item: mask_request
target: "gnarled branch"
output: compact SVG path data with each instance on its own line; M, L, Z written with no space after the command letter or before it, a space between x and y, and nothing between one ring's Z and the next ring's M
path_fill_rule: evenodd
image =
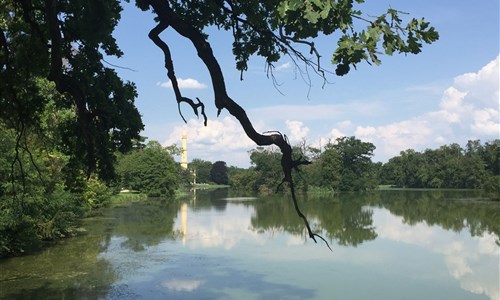
M310 238L317 242L315 237L319 237L326 242L329 249L331 249L326 240L317 234L313 233L305 215L300 211L295 194L292 176L292 170L298 170L298 166L309 163L303 159L295 160L292 157L292 148L285 136L278 132L272 132L268 135L258 133L253 126L244 109L228 96L226 89L223 73L217 60L214 56L210 45L203 34L196 28L176 14L169 5L168 1L156 0L148 0L147 2L154 10L158 16L160 23L150 33L150 37L156 38L153 42L163 50L166 59L165 63L178 101L181 96L178 87L174 87L174 82L173 65L170 69L167 65L171 63L170 52L164 42L159 39L158 34L170 25L176 32L190 40L197 51L198 55L207 68L211 77L215 100L215 104L218 110L218 116L223 108L225 109L239 121L247 136L260 146L277 145L282 153L281 163L284 176L282 182L288 182L292 191L292 197L298 215L303 219L308 231Z
M148 35L151 40L163 51L164 57L165 68L167 69L167 75L170 80L175 94L179 112L179 113L186 124L187 122L182 113L180 108L180 104L184 102L188 104L194 111L195 115L199 117L198 108L201 107L201 113L204 118L204 125L207 126L207 117L204 108L204 104L197 97L198 103L194 103L193 100L186 97L183 97L179 88L177 80L175 73L170 50L168 46L159 36L159 34L169 27L169 23L165 20L161 20L160 23L151 30Z

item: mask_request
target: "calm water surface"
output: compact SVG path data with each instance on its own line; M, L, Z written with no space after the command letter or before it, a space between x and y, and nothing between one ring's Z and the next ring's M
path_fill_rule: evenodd
M236 197L226 190L199 192L172 205L153 201L130 203L121 207L105 210L102 216L84 220L82 226L88 230L85 235L65 240L39 253L0 261L0 298L11 299L492 299L499 300L500 203L473 201L474 193L453 191L382 191L374 193L337 195L331 197L300 199L300 204L315 230L330 242L333 253L320 241L316 244L306 237L303 224L287 197Z

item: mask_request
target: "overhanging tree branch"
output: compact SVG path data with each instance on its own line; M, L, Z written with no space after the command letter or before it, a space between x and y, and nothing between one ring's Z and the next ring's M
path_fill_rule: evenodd
M148 35L151 40L162 50L164 55L165 67L167 70L167 75L170 80L173 89L175 94L178 106L179 113L184 121L187 122L182 113L180 108L180 104L184 102L188 104L193 110L195 115L199 117L198 108L201 108L201 113L204 118L204 123L206 127L207 123L207 117L204 109L204 105L197 97L198 103L194 103L193 100L186 97L183 97L179 88L177 80L175 73L170 51L168 46L159 36L163 31L169 27L169 24L164 20L163 20L150 31Z
M165 57L165 63L177 100L182 97L178 88L171 61L170 52L167 45L159 39L158 34L170 26L177 32L191 41L196 50L198 55L207 68L211 77L215 100L215 104L218 110L218 116L223 108L225 109L239 121L247 136L260 146L274 145L278 146L282 154L281 163L283 171L283 178L282 182L287 182L292 190L292 197L298 215L303 219L308 231L310 238L317 242L315 237L319 237L325 241L321 236L312 232L306 217L298 207L297 200L295 194L292 175L292 170L298 170L298 166L309 163L303 159L295 160L292 157L292 148L285 136L278 132L273 132L268 135L258 133L253 126L244 109L228 96L222 71L218 62L214 56L210 45L203 34L196 28L173 12L167 1L155 0L148 0L147 2L154 10L158 16L159 20L159 24L150 32L149 36L164 53Z
M292 172L305 161L292 159L292 150L285 136L278 132L263 134L257 132L242 107L228 96L222 72L207 40L208 36L202 32L205 27L212 26L232 32L234 41L232 49L236 60L236 69L244 73L248 67L247 62L252 55L258 55L266 59L268 76L273 70L272 65L284 55L288 55L310 87L309 67L326 82L326 71L320 63L321 56L313 41L320 34L330 35L336 32L340 32L332 57L332 63L336 65L335 74L339 76L345 75L360 62L379 64L378 54L409 53L415 54L420 53L423 41L429 44L439 39L439 35L427 20L411 18L404 26L399 11L389 8L387 12L377 17L364 18L360 10L354 9L354 2L360 5L363 1L247 1L221 0L200 1L146 0L136 0L136 5L143 10L153 9L160 23L152 32L154 37L167 27L171 27L180 35L190 40L210 74L218 116L224 108L239 121L247 136L260 146L275 145L279 147L282 154L283 183L288 183L293 190ZM165 53L167 69L172 75L172 82L178 103L183 99L174 80L173 67L169 68L167 62L171 62L169 48L157 38L156 43ZM298 215L304 219L311 238L316 241L305 216L296 206ZM367 26L358 30L354 27L353 20L359 20ZM308 51L302 53L301 45L308 46ZM300 68L299 63L305 63L305 71ZM292 198L296 204L296 197L293 191ZM189 103L196 113L194 103Z

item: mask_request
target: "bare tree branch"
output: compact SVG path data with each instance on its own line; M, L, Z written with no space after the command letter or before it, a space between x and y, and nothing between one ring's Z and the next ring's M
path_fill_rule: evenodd
M175 80L175 76L173 72L173 66L167 67L171 62L170 51L164 42L157 35L170 25L176 32L190 40L197 51L198 55L205 65L208 70L211 77L215 100L215 104L218 110L218 116L223 108L225 109L239 121L247 136L260 146L275 145L279 147L282 153L281 164L284 176L282 182L288 182L292 191L292 198L298 214L304 221L309 233L309 237L316 242L315 236L327 241L317 234L313 233L305 216L298 207L297 200L295 194L292 176L292 170L298 170L299 165L308 164L309 162L301 158L297 160L292 159L292 148L286 137L279 132L267 132L271 134L261 134L256 131L243 108L228 96L226 89L223 73L217 60L214 56L210 45L203 34L196 28L181 18L172 10L167 1L157 0L147 0L147 2L154 10L158 16L159 24L150 32L150 36L158 47L165 53L165 64L177 98L182 97ZM244 20L237 19L242 23Z
M187 122L182 113L180 108L180 104L184 102L188 104L194 111L195 115L199 117L198 108L201 107L201 113L204 118L204 125L207 126L207 117L204 108L204 104L197 97L198 103L194 103L193 100L186 97L183 97L179 88L177 80L175 73L170 50L168 46L159 36L163 31L169 27L167 20L163 20L149 32L149 38L163 51L164 55L164 65L167 70L167 75L170 80L173 89L175 94L179 112L179 113L186 124Z

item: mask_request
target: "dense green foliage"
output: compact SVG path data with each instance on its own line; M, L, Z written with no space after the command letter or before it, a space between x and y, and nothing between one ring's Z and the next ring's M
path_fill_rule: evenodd
M30 127L25 127L22 141L15 130L8 128L0 122L0 190L0 256L17 254L39 247L42 241L67 236L76 233L76 219L93 209L100 207L108 202L111 194L105 183L94 177L86 179L83 169L79 173L72 169L68 168L69 157L58 150L57 136L60 124L52 123L51 131L44 132L53 138L50 143L40 137L39 133Z
M105 67L103 60L104 54L111 56L121 56L122 54L112 36L112 32L120 17L121 8L118 1L32 1L16 1L0 0L0 100L1 106L0 117L9 128L14 128L21 137L23 133L22 126L32 126L37 129L43 111L50 102L53 110L70 110L74 112L72 122L61 133L65 148L60 150L69 156L73 167L85 166L87 177L96 172L100 177L108 180L113 177L114 152L118 150L125 151L130 150L133 138L139 138L138 133L143 127L140 116L134 104L136 93L135 86L129 82L123 82L113 69Z
M482 145L479 140L469 141L464 149L458 144L445 145L437 149L428 149L422 152L417 152L411 149L401 152L399 156L391 158L381 169L381 179L383 184L390 184L399 187L422 188L460 188L483 189L494 198L500 198L500 175L499 171L500 159L500 139Z
M428 149L421 153L411 149L402 151L400 155L392 158L385 164L372 162L371 158L376 147L371 143L363 142L353 137L340 137L335 142L326 144L322 150L302 145L294 148L295 153L309 160L311 164L302 167L296 178L296 186L303 191L317 188L330 191L360 191L376 189L380 184L409 188L456 188L479 189L484 190L489 198L498 199L500 195L500 178L499 173L500 139L482 144L477 140L468 142L464 150L457 144L445 145L437 149ZM235 188L270 193L274 192L281 182L282 176L280 161L281 156L278 149L268 148L258 148L250 151L251 168L247 169L231 168L229 173L231 186Z
M379 15L373 12L362 13L364 0L319 1L283 0L259 1L255 0L243 1L202 1L198 0L184 1L171 1L137 0L136 5L145 11L152 6L163 22L170 21L175 29L182 24L188 24L201 33L206 27L215 25L220 29L231 31L233 38L233 52L236 62L236 68L242 72L248 70L248 61L252 55L263 56L270 67L284 55L296 56L312 65L317 64L312 60L307 59L305 54L301 53L297 45L302 44L310 46L312 55L316 50L312 40L321 34L328 35L336 34L337 45L333 52L331 62L336 65L336 75L343 75L349 72L350 68L363 61L380 65L379 54L408 53L416 54L421 51L422 43L432 43L438 39L438 34L425 19L405 18L405 14L392 8ZM166 20L162 15L170 12L179 17L179 20Z
M300 146L294 147L295 155L309 160L311 164L302 167L296 177L296 187L305 192L312 186L332 191L358 191L374 189L378 184L376 166L371 160L375 147L372 143L363 142L353 137L343 137L338 139L333 143L329 143L321 150L312 147ZM230 180L233 187L268 193L274 192L282 182L283 176L280 162L281 154L277 148L258 148L250 151L251 168L247 170L234 169L230 173Z
M110 182L114 177L115 151L129 151L143 126L140 116L134 104L136 95L135 86L131 83L122 81L113 70L103 65L103 54L121 56L120 52L111 34L120 17L120 6L118 1L16 1L0 0L0 139L1 143L0 168L0 256L20 253L36 246L42 241L73 234L75 230L75 219L109 202L110 192L105 182Z
M253 186L255 190L262 192L274 192L282 180L283 174L282 169L280 164L281 154L277 148L258 148L250 151L250 160L254 170L257 175L254 180Z
M139 191L146 194L151 197L172 197L179 184L179 167L174 161L168 148L162 147L157 141L150 141L145 148L134 150L126 154L120 156L117 165L116 171L118 175L119 188Z
M364 142L353 137L341 137L336 140L335 143L328 143L325 147L325 152L332 152L331 156L338 157L337 165L339 170L338 175L339 176L338 183L332 186L334 190L347 191L356 191L372 189L376 187L378 183L371 158L376 147L372 143ZM322 172L322 174L329 174L326 172ZM320 155L320 159L324 155Z
M228 179L230 187L235 190L254 191L258 189L255 185L257 177L260 174L252 168L242 168L231 166L228 169Z
M196 182L199 183L207 183L211 182L210 172L212 168L212 162L199 159L193 159L189 164L189 169L193 170L196 174Z

